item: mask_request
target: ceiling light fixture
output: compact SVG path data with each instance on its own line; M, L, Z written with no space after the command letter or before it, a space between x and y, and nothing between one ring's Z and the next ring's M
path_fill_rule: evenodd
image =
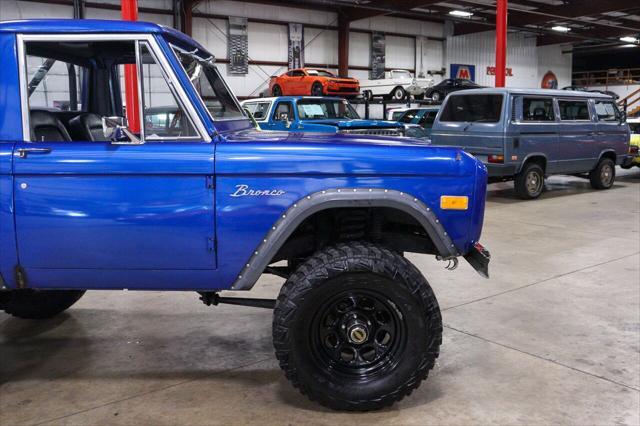
M459 17L463 17L467 18L473 16L473 13L471 12L459 10L453 10L448 13L451 15Z
M618 40L628 43L637 43L639 42L638 38L630 36L624 36L626 37L622 37Z
M627 48L635 47L639 47L639 45L637 44L624 44L626 45L622 45L622 47Z
M554 31L566 33L572 30L571 29L571 28L563 26L553 26L551 29Z

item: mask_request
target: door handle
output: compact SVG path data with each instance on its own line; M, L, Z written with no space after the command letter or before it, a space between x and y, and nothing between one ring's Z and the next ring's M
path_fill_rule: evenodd
M53 150L50 148L21 148L17 150L19 158L26 158L28 154L47 154L51 152Z

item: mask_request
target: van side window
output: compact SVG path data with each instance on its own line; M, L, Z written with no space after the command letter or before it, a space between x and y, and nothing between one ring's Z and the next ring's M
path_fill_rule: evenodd
M561 120L565 121L580 120L590 120L590 118L588 106L588 102L585 100L559 100L558 102L560 110L560 116Z
M599 121L618 121L620 117L618 109L614 102L610 101L596 101L595 104L596 113Z
M496 123L500 121L503 98L502 94L487 94L475 95L457 95L449 97L440 118L441 122L475 122Z
M543 121L555 121L555 117L553 107L553 99L531 98L523 97L523 121L534 121L538 122Z

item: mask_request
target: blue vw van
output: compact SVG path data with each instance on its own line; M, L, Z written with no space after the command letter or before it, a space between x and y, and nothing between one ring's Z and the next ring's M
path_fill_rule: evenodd
M448 96L437 116L431 132L431 144L461 147L485 163L488 169L490 181L514 180L517 195L524 199L537 198L543 192L545 175L558 174L588 176L594 189L607 189L612 187L615 179L615 165L621 165L629 156L629 128L625 121L625 114L619 110L613 97L598 93L558 90L532 89L485 88L453 93Z

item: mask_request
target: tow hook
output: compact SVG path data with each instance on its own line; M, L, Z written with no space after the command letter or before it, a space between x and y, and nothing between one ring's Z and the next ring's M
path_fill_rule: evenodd
M452 271L456 269L459 263L458 259L455 257L448 258L444 258L440 256L436 256L436 259L440 261L446 261L448 262L446 266L445 267L446 270L448 270Z

